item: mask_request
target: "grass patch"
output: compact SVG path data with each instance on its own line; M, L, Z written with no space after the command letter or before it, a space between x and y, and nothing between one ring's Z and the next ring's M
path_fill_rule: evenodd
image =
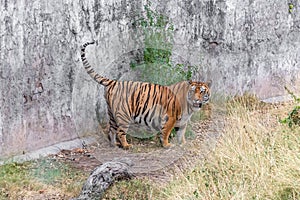
M255 97L244 96L234 98L226 103L227 113L224 131L214 150L203 160L199 160L197 166L185 172L176 172L172 181L167 183L153 182L146 179L135 179L117 182L104 194L104 199L153 199L157 200L174 199L203 199L207 200L224 199L257 199L290 200L300 199L300 127L295 125L291 128L286 124L279 123L295 106L290 104L278 105L271 105L262 103ZM55 199L68 199L77 195L88 175L69 166L50 159L33 161L20 164L13 163L0 166L0 199L21 199L30 196L30 192L35 192L36 196L41 192L45 194L42 199L51 199L48 194L62 194L64 197ZM202 113L198 116L194 116L196 121L206 119L206 115Z
M29 177L28 172L29 163L24 163L20 164L16 163L10 163L12 164L8 164L1 166L0 167L0 199L8 199L12 197L23 190L24 187L29 188L36 188L38 189L35 184L32 183Z
M280 123L287 124L291 128L293 128L293 126L300 126L300 98L296 96L293 92L286 87L285 86L286 91L291 95L296 105L294 107L291 112L289 112L287 117L279 121L282 122Z
M87 174L83 172L73 168L66 164L50 159L41 159L22 163L11 163L0 166L0 199L11 199L30 198L31 195L45 195L46 197L50 195L58 197L57 195L62 194L59 196L66 198L75 196L79 193L86 178Z
M156 194L160 191L153 184L146 180L134 179L133 180L125 181L121 181L116 183L108 190L104 196L104 199L118 200L121 199L127 200L128 199L146 199L144 200L156 199Z
M287 126L281 124L278 119L286 115L287 110L290 110L290 105L283 106L279 108L276 106L265 110L261 110L260 101L254 101L255 105L250 106L246 104L247 99L241 99L232 101L228 103L228 114L226 123L225 132L215 150L206 158L204 162L200 162L198 167L189 172L182 174L178 180L174 181L165 189L164 194L161 198L168 199L270 199L300 199L300 127L291 129Z
M300 127L293 127L293 130L287 125L280 123L279 119L283 118L293 106L292 104L278 105L268 105L261 102L256 98L252 96L249 100L247 95L227 102L227 113L224 133L215 149L206 157L204 161L200 161L197 167L186 172L176 174L171 182L166 184L154 183L140 181L137 183L133 180L116 184L114 187L107 192L108 197L112 197L116 199L170 199L182 199L186 200L191 199L203 199L207 200L224 199L262 199L285 200L300 200ZM122 196L121 195L130 193L130 195Z

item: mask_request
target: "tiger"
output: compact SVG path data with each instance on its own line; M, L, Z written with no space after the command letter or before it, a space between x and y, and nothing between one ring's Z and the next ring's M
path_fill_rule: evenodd
M85 55L85 50L87 46L96 42L87 42L81 46L81 59L86 72L98 83L105 87L104 94L107 106L107 113L109 118L108 127L108 135L110 140L111 146L117 146L118 144L124 149L128 149L133 146L127 142L126 134L131 124L140 124L160 132L160 140L163 147L168 148L173 145L169 142L169 137L172 129L175 129L178 144L183 144L186 142L185 137L185 133L188 122L194 112L199 111L203 104L207 103L210 98L210 91L211 81L206 82L192 81L191 80L183 81L167 86L147 82L127 81L119 81L106 78L95 72L88 61Z

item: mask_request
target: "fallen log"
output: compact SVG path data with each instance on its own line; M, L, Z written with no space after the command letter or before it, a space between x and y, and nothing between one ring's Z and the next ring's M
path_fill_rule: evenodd
M74 200L98 200L102 198L105 191L117 180L125 179L129 179L132 178L133 174L130 170L130 167L133 166L132 161L126 158L123 158L118 160L107 162L95 168L91 173L89 177L83 186L82 190L79 196L78 197L73 199Z

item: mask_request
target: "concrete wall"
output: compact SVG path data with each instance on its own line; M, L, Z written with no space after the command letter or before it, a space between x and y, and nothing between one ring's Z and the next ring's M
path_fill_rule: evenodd
M105 103L102 96L103 89L90 79L82 68L79 53L79 45L87 41L98 40L98 45L87 48L87 57L98 72L115 79L136 79L129 67L130 60L137 59L139 51L143 46L143 37L139 29L133 26L143 12L146 1L112 0L91 0L81 1L77 0L53 1L44 0L34 1L12 1L0 0L0 110L0 157L29 151L96 132L99 120L105 119ZM300 89L300 6L297 0L286 1L278 0L197 0L180 0L163 1L153 0L151 8L169 17L174 27L174 36L173 53L175 62L186 62L199 66L199 73L205 79L213 79L213 91L220 94L240 94L246 91L254 92L263 99L286 94L282 85L287 84L295 91ZM293 4L293 8L289 10L289 3Z
M295 91L300 89L300 10L299 1L293 0L289 1L241 0L213 0L201 1L191 0L181 1L177 0L162 4L159 0L155 5L156 9L168 15L175 24L175 43L174 52L179 54L192 63L200 66L200 72L204 78L212 79L214 83L213 88L214 92L236 94L241 94L246 91L253 92L263 99L278 96L285 94L284 87L284 83ZM289 4L293 4L293 9L289 10Z
M0 156L5 156L23 153L64 141L70 140L86 134L97 132L98 121L96 111L98 107L104 107L103 99L99 97L99 86L90 78L82 68L79 47L84 42L100 39L99 46L90 47L88 56L92 64L98 67L99 72L104 72L112 78L119 78L129 68L123 69L123 65L117 66L113 60L117 60L130 49L135 49L134 45L139 45L136 35L131 33L130 21L135 18L136 12L140 12L143 3L132 1L86 1L72 0L60 1L50 0L28 1L24 0L16 1L1 0L0 9L0 48L0 106ZM111 68L110 63L114 64Z

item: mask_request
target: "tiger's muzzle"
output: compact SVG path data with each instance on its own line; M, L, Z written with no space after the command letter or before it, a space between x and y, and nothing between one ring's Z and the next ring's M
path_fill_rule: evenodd
M201 108L202 106L202 102L199 100L193 100L193 107L197 108Z

